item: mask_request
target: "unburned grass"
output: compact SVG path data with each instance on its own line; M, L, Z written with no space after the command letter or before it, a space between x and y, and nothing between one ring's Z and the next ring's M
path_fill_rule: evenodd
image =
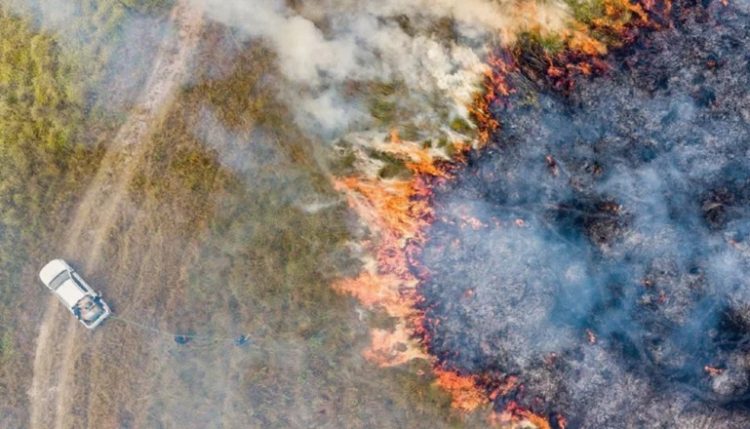
M362 359L361 350L367 343L370 314L363 310L361 321L352 299L334 292L330 285L338 275L344 243L350 238L347 223L350 215L343 204L313 210L306 207L313 201L338 199L312 154L315 143L284 120L287 110L264 85L273 84L273 57L256 45L225 46L216 33L206 35L200 63L212 68L227 49L237 53L238 62L218 74L194 72L199 78L179 95L154 130L140 175L130 188L131 209L124 216L107 252L109 272L96 274L122 317L141 321L166 333L161 334L116 320L106 326L108 339L98 340L105 353L117 357L113 362L95 360L89 384L98 387L105 378L114 378L109 395L89 398L87 425L102 427L127 421L135 426L226 427L444 427L462 422L449 411L449 397L432 386L429 369L424 362L397 369L382 369ZM195 339L183 346L176 345L168 333L195 334ZM246 333L253 341L247 348L234 347L230 338Z
M73 2L81 13L74 21L66 22L68 33L43 28L42 19L32 13L34 9L28 3L11 0L0 7L0 298L0 427L28 427L28 392L36 333L48 295L37 279L37 271L46 259L54 257L60 245L58 237L75 205L75 197L87 184L101 158L103 146L119 122L111 113L105 114L92 95L110 61L110 54L117 46L116 34L127 15L117 0L96 1L82 0ZM77 36L90 36L87 44L76 44Z

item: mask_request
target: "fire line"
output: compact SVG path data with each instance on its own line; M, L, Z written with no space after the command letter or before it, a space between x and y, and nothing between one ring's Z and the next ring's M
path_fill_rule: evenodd
M432 362L437 385L451 394L453 407L463 412L473 411L519 387L519 378L509 374L504 384L488 386L478 375L460 373L443 366L438 358L427 353L430 337L420 305L419 284L430 275L418 262L419 251L426 239L426 231L435 217L431 202L431 187L438 181L451 180L452 172L461 167L469 152L483 149L502 128L492 111L500 104L505 103L514 90L508 76L521 72L517 59L525 54L521 46L497 49L488 59L489 68L469 110L476 127L476 142L453 142L453 159L445 160L416 143L401 140L396 132L392 133L388 146L389 153L402 160L411 174L409 179L385 179L363 175L335 178L334 186L345 194L349 206L374 233L374 238L362 244L371 256L358 276L339 280L332 286L339 292L351 295L369 309L380 310L398 321L392 329L372 329L371 344L363 354L370 360L383 367L399 365L417 358ZM609 48L622 46L632 42L641 28L656 29L667 25L672 6L670 1L643 0L633 3L626 0L604 0L603 14L587 24L577 23L561 36L566 46L560 53L544 55L546 63L540 76L561 91L571 90L576 77L605 73L608 67L604 57ZM544 417L522 408L511 400L506 403L505 408L491 412L490 423L506 427L566 428L566 421L563 415ZM607 42L596 39L595 34L608 34ZM551 169L555 168L554 160L548 160Z

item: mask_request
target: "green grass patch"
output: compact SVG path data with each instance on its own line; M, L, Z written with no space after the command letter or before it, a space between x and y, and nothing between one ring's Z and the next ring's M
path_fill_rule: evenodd
M550 33L549 34L545 34L536 31L532 32L524 32L520 34L517 43L521 51L539 54L553 55L562 51L565 47L564 41L558 35Z
M386 99L380 98L376 98L370 101L369 111L372 117L385 124L393 123L396 119L397 115L397 106L396 102Z
M565 2L569 7L576 21L586 24L591 24L594 20L603 16L604 14L604 0L565 0Z
M384 163L379 172L379 176L384 179L393 178L407 178L411 176L411 173L403 160L389 153L375 150L369 150L368 155L372 158L378 160Z
M455 117L450 124L451 129L456 132L464 135L469 134L473 130L471 126L467 121L460 117Z
M368 99L368 106L370 115L381 125L388 126L397 126L399 118L403 116L402 110L399 105L399 92L405 90L404 86L401 82L383 81L373 81L366 84L362 90L366 91Z

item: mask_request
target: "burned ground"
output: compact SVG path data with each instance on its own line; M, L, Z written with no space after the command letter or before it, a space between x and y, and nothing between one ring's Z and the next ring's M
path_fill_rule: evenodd
M602 76L578 79L574 88L564 95L520 74L512 77L516 91L507 106L493 112L503 125L490 148L471 159L457 177L435 189L436 217L421 259L430 274L422 284L428 347L444 366L465 373L478 374L490 390L512 374L522 382L511 394L497 398L494 405L501 409L510 398L538 413L563 413L574 428L675 427L747 427L750 423L750 283L750 109L750 6L745 0L730 5L675 3L673 27L644 34L632 45L609 56L612 69Z

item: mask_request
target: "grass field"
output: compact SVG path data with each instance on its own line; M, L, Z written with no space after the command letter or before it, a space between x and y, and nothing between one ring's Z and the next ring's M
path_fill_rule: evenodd
M61 427L459 427L472 422L449 410L450 398L434 386L425 362L396 369L380 369L361 358L361 349L368 343L368 324L378 317L358 308L354 300L337 294L329 287L342 268L350 267L345 245L353 219L316 160L315 144L287 120L288 109L274 97L274 57L260 45L237 41L226 29L210 24L204 28L190 79L154 120L140 161L107 239L98 266L83 273L112 304L116 317L91 336L61 311L55 320L75 336L71 350L53 349L51 357L69 359L71 369L88 369L69 378L65 392L77 400L59 400L55 422ZM40 265L66 248L58 238L75 212L76 203L92 179L118 125L128 116L137 84L114 85L122 94L103 94L101 85L113 82L106 66L118 49L118 25L130 16L147 14L160 23L162 8L90 5L80 20L94 30L108 22L111 33L96 33L92 38L112 42L95 49L81 47L2 10L0 30L0 104L0 163L0 283L2 302L0 309L0 426L12 428L29 427L29 385L37 331L48 295L35 276ZM253 339L247 347L237 347L231 341L242 333ZM173 342L176 333L196 336L184 347ZM71 258L77 267L87 262Z

